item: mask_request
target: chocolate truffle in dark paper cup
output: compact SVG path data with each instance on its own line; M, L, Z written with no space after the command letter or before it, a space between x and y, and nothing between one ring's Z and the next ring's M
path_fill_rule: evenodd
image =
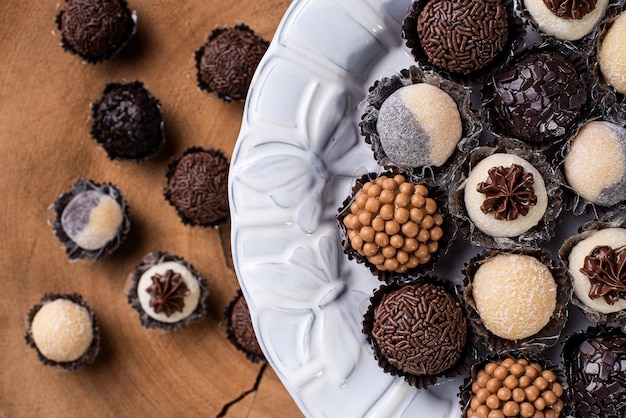
M469 366L469 359L472 353L470 332L462 303L451 282L440 281L431 276L423 276L419 281L401 284L397 283L383 286L376 291L370 300L370 305L364 317L363 331L372 347L379 365L385 372L395 376L401 376L410 384L418 388L425 388L436 383L439 378L454 377L464 372Z
M157 154L165 142L164 127L160 103L144 86L142 82L137 81L125 84L111 83L106 86L101 96L92 106L92 120L91 137L103 147L110 159L115 160L128 160L139 162L152 157Z
M225 222L229 216L228 185L229 162L220 150L191 147L184 152L180 158L170 163L166 171L167 184L164 191L165 198L175 209L181 220L185 224L194 226L215 227Z
M227 338L238 350L242 351L251 362L257 363L265 359L264 355L260 347L254 331L248 305L240 289L236 295L227 306L224 312L224 322L226 329Z
M559 251L559 255L564 265L568 268L574 291L572 298L572 303L584 311L585 316L596 323L607 324L614 326L626 326L626 219L622 215L602 221L592 221L585 223L578 233L565 240Z
M344 201L337 217L343 240L344 252L358 263L364 263L379 280L387 282L410 280L413 276L429 272L448 249L456 233L456 226L448 214L445 199L445 191L433 183L419 178L396 172L387 172L379 174L367 174L357 180L350 196Z
M121 50L135 33L137 25L137 14L130 11L125 0L67 0L64 10L60 11L56 18L56 24L62 35L61 45L64 50L80 57L89 63L94 64L101 62L114 56Z
M359 125L362 134L374 153L374 157L381 166L388 168L394 168L436 178L446 181L470 150L478 145L478 139L482 131L482 123L471 107L469 90L432 72L425 72L414 65L389 77L382 78L373 84L361 106L364 110Z
M487 250L471 259L463 268L465 290L464 294L471 323L487 349L494 353L517 352L536 354L556 344L567 319L567 307L571 293L571 283L566 269L563 265L552 260L549 250L516 249L507 251Z
M577 418L589 418L622 417L626 412L626 336L621 329L601 326L589 328L571 335L565 342L562 353L562 357L569 382L569 396L573 400L574 410L573 416Z
M100 350L100 336L99 323L95 314L82 297L76 293L70 294L63 294L50 292L45 294L40 301L31 308L27 315L28 327L25 336L25 342L31 347L37 351L38 357L42 364L52 366L57 366L70 371L74 371L86 364L94 362Z
M626 92L626 10L623 5L623 11L615 17L610 19L605 23L602 31L598 37L597 44L597 52L595 58L597 61L594 70L599 86L608 91L617 93L623 102Z
M519 355L503 355L484 358L472 366L470 375L459 389L459 401L461 406L463 418L496 417L552 417L567 416L572 409L570 399L567 394L567 384L565 375L562 369L547 360Z
M195 52L198 86L203 90L213 93L225 101L241 101L245 100L253 75L261 59L267 50L269 42L260 37L248 26L243 24L232 27L223 27L215 29L208 38L207 42Z
M525 37L524 23L513 12L513 2L509 0L443 0L414 1L410 10L402 25L402 35L414 58L420 67L428 70L433 69L448 79L467 85L478 82L510 59L513 54L522 44Z
M129 276L127 298L130 305L138 312L141 323L145 328L163 330L169 332L175 332L200 320L207 314L209 289L208 284L192 265L180 257L166 252L153 252L146 255L142 261Z
M115 186L109 183L99 184L87 179L79 179L74 184L71 190L59 196L54 203L50 215L55 217L50 220L54 233L65 248L68 258L72 261L83 259L97 260L115 251L126 238L130 229L130 221L128 205L120 190Z
M453 177L449 193L449 210L459 223L459 228L470 242L475 245L495 248L538 247L541 242L549 240L554 234L555 220L561 211L562 193L553 169L542 154L532 151L521 142L507 138L500 138L494 143L480 147L473 151Z

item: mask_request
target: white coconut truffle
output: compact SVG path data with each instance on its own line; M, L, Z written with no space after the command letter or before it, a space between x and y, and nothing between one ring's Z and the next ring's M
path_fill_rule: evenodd
M576 41L593 31L598 25L604 16L609 2L608 0L598 0L593 10L583 16L579 19L561 17L555 14L546 4L544 0L524 0L524 5L539 29L541 31L558 39L569 41Z
M509 237L515 237L529 230L540 222L544 215L548 206L548 198L545 183L541 174L532 164L517 155L502 153L495 153L482 160L475 166L471 170L464 186L464 201L469 218L479 230L490 236L500 238ZM484 213L481 208L486 197L484 193L478 192L477 186L487 180L489 176L489 169L497 167L510 167L514 164L521 166L525 173L531 173L534 181L532 186L536 199L536 204L530 205L527 215L520 215L515 219L510 220L504 219L496 219L493 212Z
M620 228L606 228L594 232L589 236L575 245L569 253L568 262L569 271L573 279L573 286L574 292L578 299L585 305L598 312L606 314L617 312L626 309L626 300L620 299L613 305L608 304L603 297L593 299L589 297L589 292L591 288L591 283L588 277L580 271L584 264L585 257L589 256L593 249L597 246L608 246L615 249L626 245L626 229Z
M619 93L626 94L626 12L622 12L608 29L598 48L598 60L601 72L603 77L607 83L615 88Z

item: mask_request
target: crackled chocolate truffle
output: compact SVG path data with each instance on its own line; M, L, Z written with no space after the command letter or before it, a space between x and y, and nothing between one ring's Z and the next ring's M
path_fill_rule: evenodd
M164 252L154 252L148 254L129 276L131 286L128 295L128 300L132 307L138 311L142 325L147 328L156 328L171 332L176 331L201 319L206 313L208 293L208 285L205 279L195 270L193 266L180 257Z
M67 0L66 8L57 16L57 23L62 35L62 46L68 51L78 55L87 61L93 63L109 58L119 51L132 35L135 29L135 21L124 0Z
M264 359L263 353L260 347L255 334L247 302L240 290L235 297L226 308L224 315L227 335L229 340L236 348L245 353L248 359L253 362L258 362Z
M247 25L239 25L231 28L219 28L214 30L206 42L196 53L197 76L199 87L209 92L213 92L227 101L245 99L254 73L261 59L267 50L269 43L257 35Z
M79 179L74 185L72 190L59 196L54 205L56 216L53 227L54 233L65 246L68 255L71 260L82 258L90 258L95 260L114 251L126 237L130 228L127 203L118 188L110 184L100 184L84 179Z
M496 153L482 160L472 168L465 184L464 199L468 216L478 229L493 237L515 237L527 231L540 222L546 211L548 204L548 197L544 181L539 171L530 163L517 155L502 153Z
M549 268L535 257L521 254L508 254L502 253L486 260L477 270L472 281L472 293L476 308L484 326L496 336L510 340L520 340L534 335L547 325L554 313L557 301L557 285Z
M604 16L610 0L524 0L524 6L531 16L539 30L558 39L569 41L576 41L593 31L598 25Z
M598 47L598 59L600 70L605 81L621 94L626 94L626 12L622 12L615 21L611 23L606 32L604 37Z
M438 68L443 69L451 73L466 75L477 71L483 68L493 61L495 57L503 51L508 39L508 11L500 0L432 0L425 4L418 17L417 24L417 32L420 43L429 61Z
M581 197L590 202L603 206L612 206L626 199L626 129L619 125L606 121L593 121L584 125L570 143L570 149L564 162L564 171L567 182Z
M456 103L447 93L435 86L424 83L418 83L400 88L384 101L380 109L377 124L377 128L383 149L389 158L396 163L411 167L430 166L442 166L453 153L462 136L463 132L461 117Z
M128 84L111 83L106 86L100 99L93 104L92 109L93 124L91 130L91 137L103 146L109 157L114 160L125 160L142 161L155 155L164 143L164 132L161 108L158 100L146 90L141 82L136 81Z
M176 210L183 223L191 225L210 226L216 226L227 218L229 209L228 198L228 177L229 165L228 161L221 151L213 149L209 150L194 147L187 150L180 159L169 165L167 172L167 186L164 193L166 199Z
M459 300L439 284L426 282L403 285L386 292L375 306L370 306L373 319L371 330L367 329L366 333L370 333L377 355L391 369L402 375L423 376L433 376L444 372L454 366L460 359L467 340L467 321Z
M497 117L496 122L507 135L530 142L547 142L565 134L570 127L579 119L587 99L587 87L582 77L565 57L557 53L542 51L532 53L522 58L509 68L495 77L495 86L492 105Z
M99 349L99 329L97 320L93 312L82 298L76 294L65 295L53 293L47 293L30 311L28 315L29 325L25 339L28 344L37 350L40 360L47 365L59 366L69 370L74 370L85 363L94 361Z

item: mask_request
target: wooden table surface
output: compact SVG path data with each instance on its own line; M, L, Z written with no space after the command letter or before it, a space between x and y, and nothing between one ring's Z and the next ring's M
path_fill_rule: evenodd
M192 145L221 149L230 158L238 135L244 104L226 103L197 88L193 54L215 27L245 23L266 39L271 40L290 0L127 0L138 13L138 32L118 57L96 66L85 64L78 58L62 51L54 20L64 1L2 0L0 11L0 165L3 221L0 227L0 263L3 286L0 296L0 417L216 417L232 401L253 390L226 410L226 417L296 417L302 415L270 367L251 363L227 341L221 313L239 288L234 271L227 267L218 230L184 226L162 196L167 163ZM164 250L186 258L207 278L210 288L210 312L204 320L175 334L143 329L135 311L128 305L124 291L127 276L148 251ZM131 234L116 253L98 261L70 263L47 222L49 206L80 177L118 185L130 204ZM156 158L140 163L111 161L90 136L90 103L98 99L106 83L139 80L162 102L168 143ZM99 317L103 342L97 361L73 373L40 364L34 351L25 344L26 313L48 291L81 293Z

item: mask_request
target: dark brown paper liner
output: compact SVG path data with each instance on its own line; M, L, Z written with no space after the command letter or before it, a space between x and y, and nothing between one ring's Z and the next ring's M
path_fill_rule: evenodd
M477 378L480 371L484 369L487 364L493 361L501 361L507 358L521 359L525 359L531 363L536 363L543 367L544 370L549 370L555 373L558 383L560 383L564 389L563 394L560 398L564 404L564 408L559 416L564 417L569 416L573 408L571 398L568 393L569 386L564 372L561 368L550 361L546 359L540 358L525 354L502 354L500 355L491 355L480 360L472 365L469 376L465 378L463 383L459 388L459 394L458 398L462 413L461 417L465 418L470 405L472 394L472 384Z
M523 47L526 36L526 29L521 19L514 13L513 4L513 0L503 0L502 3L507 9L508 17L508 39L503 50L496 56L494 60L482 69L464 76L459 74L451 73L443 69L437 68L430 63L422 47L416 30L418 17L424 6L429 0L414 1L407 16L402 23L402 37L415 60L422 69L427 70L433 70L437 72L447 79L463 85L469 86L473 84L480 84L483 80L491 75L499 68L507 64L519 50Z
M559 249L559 257L563 265L569 269L569 255L572 249L580 242L587 238L595 232L602 229L611 228L626 228L626 217L621 215L607 218L603 220L596 220L587 222L580 228L578 233L567 238ZM599 312L587 306L572 292L571 301L573 305L581 309L586 317L590 320L596 323L619 327L626 326L626 310L624 310L608 314Z
M150 93L144 86L142 82L138 81L125 84L117 83L110 83L106 85L98 101L94 102L91 107L92 111L92 121L97 117L96 111L97 103L113 89L121 87L131 88L137 90L142 90L148 97L151 103L157 108L160 118L160 140L158 144L144 154L134 158L129 158L117 155L118 154L113 151L108 150L101 145L107 154L107 157L111 160L118 160L140 162L144 161L153 157L162 149L165 142L165 127L164 125L162 108L159 100ZM97 143L99 138L106 136L106 134L97 129L95 124L91 127L90 134L91 136Z
M203 318L206 314L208 307L208 301L209 291L208 284L204 278L197 272L193 266L181 257L165 252L151 252L145 256L141 262L130 274L128 278L129 286L127 297L129 304L138 312L140 321L143 327L150 329L158 329L170 332L175 332L196 322ZM138 284L141 277L147 270L156 265L170 261L178 263L182 265L189 270L196 279L200 288L200 294L197 307L189 316L174 323L165 323L157 320L149 316L143 309L139 301L138 294Z
M449 81L432 71L423 71L414 65L406 69L402 69L398 74L382 78L369 87L367 96L362 103L364 110L359 124L360 132L371 149L378 164L387 169L396 169L407 172L412 172L421 176L433 178L442 182L448 181L453 172L460 164L470 150L477 146L483 127L481 121L471 107L470 91L459 84ZM386 99L399 89L406 86L423 83L435 86L447 93L456 103L461 117L462 125L462 137L451 157L441 166L409 167L396 163L387 156L381 144L380 136L377 129L377 125L380 108Z
M617 103L622 105L626 105L626 95L618 92L603 77L598 59L598 51L610 27L622 12L626 11L626 4L622 0L611 8L611 14L607 13L606 17L598 28L598 32L595 39L595 46L591 51L589 59L589 66L592 70L592 73L598 87L605 96L601 99L610 103Z
M465 289L463 295L467 304L468 316L475 331L489 351L498 354L513 352L528 355L535 355L556 344L564 327L568 317L567 305L572 293L572 284L567 270L563 265L552 260L550 251L543 249L534 250L527 248L518 248L520 249L499 251L489 249L469 260L463 269ZM518 340L511 340L502 338L495 335L485 327L477 310L473 296L473 280L476 272L483 263L500 254L519 254L534 257L549 268L557 285L556 307L550 320L537 334Z
M61 35L61 46L64 51L80 57L86 62L90 64L97 64L113 57L118 54L135 34L137 30L137 12L129 10L126 0L120 0L124 7L128 15L127 29L119 45L104 54L100 56L92 56L83 54L75 50L71 44ZM62 15L65 10L61 10L56 16L55 20L55 24L62 35Z
M366 265L373 275L381 281L388 283L410 281L433 270L437 262L449 249L456 235L456 225L448 213L445 189L439 186L431 180L398 171L387 171L378 174L374 173L368 173L357 179L350 196L345 199L340 208L337 216L338 226L340 230L343 249L349 260L354 260L358 263ZM431 258L428 263L422 264L404 273L399 273L379 270L363 256L353 249L347 236L347 229L343 222L343 220L350 210L350 205L365 183L384 175L392 177L397 174L402 174L408 180L415 184L423 184L428 188L430 197L437 202L439 212L442 216L444 221L441 227L443 231L443 236L438 242L439 248L437 252L431 254Z
M421 389L434 385L443 378L453 378L464 373L469 368L471 360L475 355L474 343L476 339L471 326L467 322L467 334L465 347L461 354L457 363L447 370L436 375L422 376L407 374L396 368L381 354L379 349L371 335L373 329L374 313L374 309L381 301L384 295L388 293L399 289L404 286L419 283L430 283L442 287L459 300L461 307L466 315L465 306L459 295L460 291L452 282L445 280L441 280L433 276L425 275L411 282L401 283L394 283L383 285L374 292L370 299L370 304L367 311L364 316L362 330L368 342L373 349L375 357L379 365L385 372L395 376L400 376L411 385Z
M196 78L198 87L202 90L214 94L219 98L226 102L232 102L230 101L241 102L245 101L246 97L236 98L230 96L213 90L208 85L202 78L200 70L200 62L207 44L229 28L225 27L220 27L213 30L205 43L195 51L194 55L196 71ZM252 35L258 36L247 24L239 24L233 28L248 32ZM261 43L269 47L269 42L264 39L259 37Z
M265 360L264 355L260 355L251 351L244 346L240 344L236 337L235 333L232 327L231 317L235 305L239 299L244 297L240 288L236 295L229 303L225 309L223 316L224 320L224 325L227 337L227 338L234 347L245 354L247 359L253 363L258 363Z
M561 143L579 129L586 119L593 111L598 103L595 99L592 77L587 65L586 56L578 51L565 49L560 43L546 41L538 46L520 53L508 65L503 67L481 87L480 92L484 118L492 133L497 137L511 137L511 132L500 124L500 116L492 105L495 92L495 79L499 73L513 67L521 60L534 53L545 52L561 55L576 71L587 88L587 100L580 114L568 127L564 128L562 133L543 141L531 141L524 138L513 138L524 143L533 150L542 151L554 145Z
M561 212L562 204L562 192L560 186L562 182L558 180L550 166L543 155L533 151L520 141L508 138L500 138L486 146L480 147L473 151L457 171L452 180L449 193L449 213L456 218L459 225L459 229L472 244L479 246L504 249L512 249L520 246L538 248L541 242L547 241L553 237L556 225L555 220ZM506 153L516 155L524 159L534 166L542 175L545 184L548 197L548 206L542 220L535 226L516 237L508 238L496 238L486 234L478 229L470 219L464 204L464 183L473 167L486 157L498 153Z
M163 193L166 200L175 210L181 221L184 225L197 226L216 228L223 224L228 220L229 216L228 214L225 216L210 223L199 223L193 219L190 218L180 211L175 202L171 200L171 197L167 190L167 186L166 186ZM193 146L185 150L179 158L169 163L166 170L166 181L169 182L180 160L185 156L192 153L208 153L213 156L226 158L222 151L215 149L207 149Z
M70 261L74 261L87 258L95 261L113 252L118 248L128 235L131 223L130 224L129 208L125 198L117 187L110 183L99 184L87 179L79 179L74 184L71 190L59 196L53 204L55 219L51 220L53 231L59 240L64 246L68 257ZM63 210L78 193L94 190L112 197L120 205L123 215L123 220L119 230L114 238L103 247L96 250L87 250L78 246L64 231L61 222Z
M99 323L95 314L84 299L80 295L75 293L69 294L64 294L49 292L43 296L41 300L30 309L27 315L27 319L28 327L24 337L26 344L36 350L40 362L45 365L52 366L57 366L69 371L74 371L82 367L87 363L93 363L99 353L101 341ZM83 307L87 310L92 320L93 338L92 342L85 353L79 359L69 362L58 362L47 358L40 352L33 339L31 325L34 318L37 313L44 305L58 299L65 299Z

